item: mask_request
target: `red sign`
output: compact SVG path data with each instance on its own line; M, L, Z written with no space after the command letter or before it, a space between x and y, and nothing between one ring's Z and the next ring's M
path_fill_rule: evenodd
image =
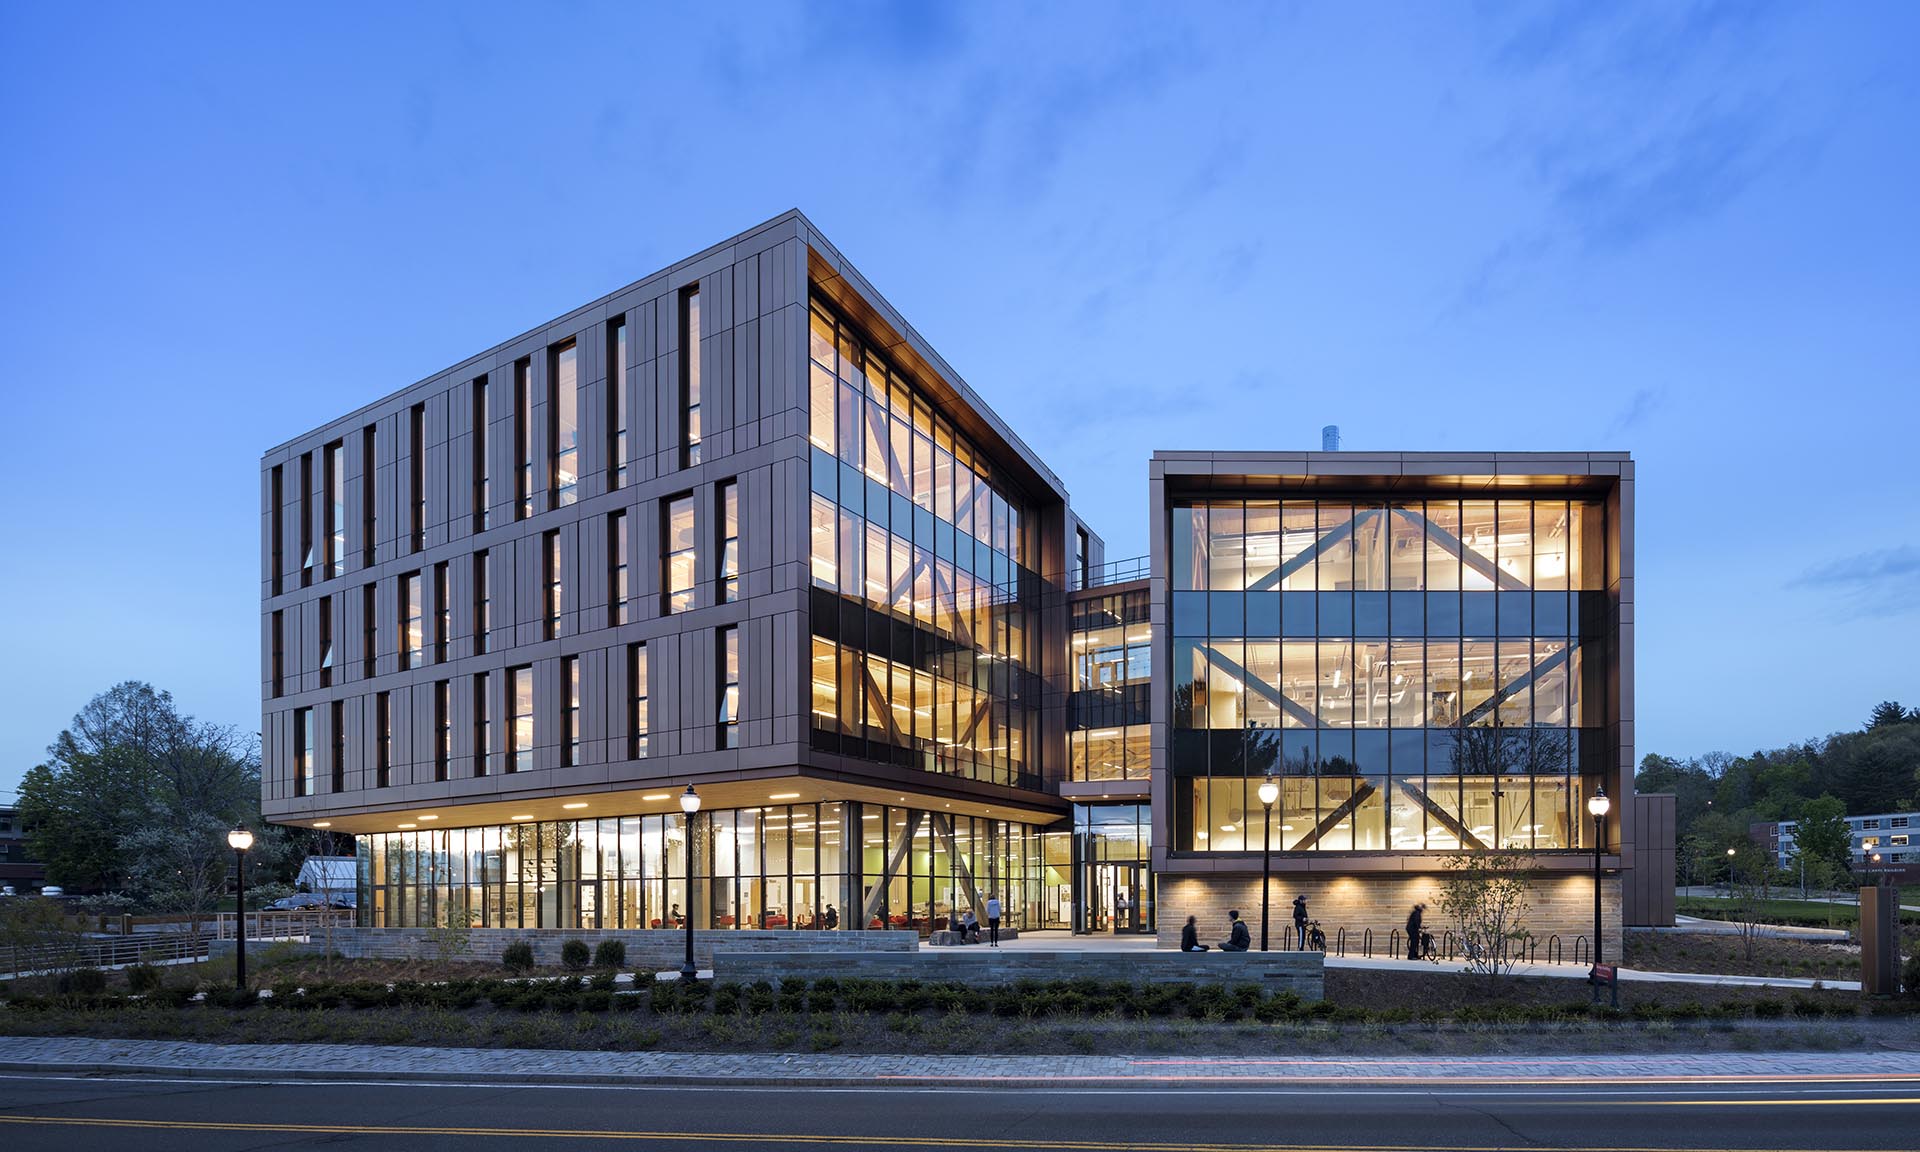
M1589 980L1596 983L1613 983L1616 979L1616 966L1608 964L1596 964L1591 968Z

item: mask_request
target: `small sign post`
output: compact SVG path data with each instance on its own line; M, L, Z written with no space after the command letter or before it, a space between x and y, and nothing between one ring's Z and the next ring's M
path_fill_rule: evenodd
M1594 964L1590 970L1588 979L1592 989L1592 1003L1599 1003L1600 990L1603 985L1610 989L1610 1006L1617 1009L1619 1005L1617 965L1608 964Z

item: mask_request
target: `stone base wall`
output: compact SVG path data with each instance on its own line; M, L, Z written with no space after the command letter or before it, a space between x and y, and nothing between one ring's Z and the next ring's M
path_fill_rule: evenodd
M715 980L746 983L764 980L776 984L783 979L854 978L961 982L973 986L993 986L1026 980L1047 981L1086 979L1137 983L1257 984L1271 992L1291 991L1307 1001L1324 998L1323 959L1319 953L1271 952L1182 954L1176 951L1083 951L1022 948L928 954L876 953L836 956L812 953L735 952L722 945L714 961Z
M685 933L679 930L470 929L466 935L467 948L457 959L497 963L506 945L523 940L531 945L539 965L558 965L562 945L569 940L581 940L592 950L603 940L613 939L625 942L627 968L656 971L678 968L684 961ZM918 934L907 930L834 931L790 930L722 930L695 931L695 963L703 969L712 967L715 948L740 953L770 951L784 954L913 953L918 949ZM331 945L337 954L351 958L406 959L440 959L444 937L438 930L414 928L353 928L334 930ZM326 939L317 934L301 947L303 951L320 952Z
M1276 873L1273 878L1270 909L1270 948L1282 948L1292 927L1292 901L1296 895L1306 895L1310 917L1318 920L1333 952L1340 928L1345 927L1348 954L1361 954L1366 930L1372 929L1374 956L1386 955L1394 930L1400 930L1403 955L1405 921L1415 902L1427 904L1424 924L1438 942L1452 926L1440 906L1443 875L1327 876ZM1200 942L1216 946L1228 936L1228 910L1237 908L1248 923L1257 950L1260 930L1260 874L1217 874L1185 876L1162 872L1158 878L1157 939L1161 947L1176 948L1187 915L1195 915ZM1559 875L1535 880L1530 895L1531 910L1521 923L1538 941L1537 959L1546 960L1549 938L1558 934L1565 959L1573 959L1576 938L1593 936L1593 892L1591 876ZM1621 953L1621 886L1617 874L1601 879L1605 959L1617 959Z

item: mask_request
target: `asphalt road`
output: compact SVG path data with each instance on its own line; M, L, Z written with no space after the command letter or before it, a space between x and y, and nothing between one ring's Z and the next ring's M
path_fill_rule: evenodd
M1913 1149L1920 1137L1920 1083L1688 1085L1571 1090L1479 1084L1441 1090L1433 1087L1001 1090L576 1087L18 1076L0 1076L0 1147L7 1151L117 1149L214 1151L334 1145L368 1149L457 1150L629 1147L656 1149L1017 1149L1092 1152L1202 1148L1454 1150L1529 1149Z

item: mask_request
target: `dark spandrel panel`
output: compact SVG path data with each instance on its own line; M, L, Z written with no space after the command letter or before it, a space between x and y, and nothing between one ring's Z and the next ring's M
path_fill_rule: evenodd
M1214 592L1208 594L1210 613L1207 626L1212 635L1223 637L1237 637L1243 635L1245 630L1244 609L1244 594L1237 592Z
M839 502L843 508L856 515L864 515L865 480L857 468L850 464L842 463L839 468Z
M944 562L953 563L955 558L955 529L951 524L943 520L937 520L935 526L935 547L938 558Z
M1318 635L1328 637L1349 636L1353 634L1353 598L1351 592L1324 592L1318 594Z
M816 448L811 450L810 465L810 485L812 490L831 500L835 498L837 489L838 466L832 456L820 449Z
M1456 773L1455 740L1455 729L1426 729L1426 770L1429 775L1447 775Z
M1171 770L1176 777L1207 776L1208 744L1208 732L1204 730L1175 730L1171 736Z
M1360 637L1386 637L1389 633L1389 593L1382 591L1364 591L1355 593L1353 612L1353 635Z
M1208 634L1207 615L1207 600L1209 594L1201 592L1173 592L1173 632L1179 636L1204 636Z
M1383 775L1390 771L1390 733L1385 730L1371 730L1358 730L1353 733L1354 747L1354 763L1357 771L1364 774Z
M1461 635L1488 637L1497 635L1497 594L1492 592L1462 592Z
M1282 636L1299 639L1312 639L1318 635L1317 611L1317 594L1307 591L1288 591L1282 593Z
M1426 731L1422 729L1396 729L1390 731L1391 767L1396 774L1407 775L1418 775L1423 772L1426 747Z
M1330 774L1349 774L1353 771L1354 757L1354 732L1347 729L1322 729L1319 734L1319 760L1321 771Z
M1568 634L1569 618L1569 594L1563 591L1535 592L1534 601L1534 635L1545 637L1561 637Z
M1241 777L1246 775L1246 733L1239 729L1211 729L1209 733L1209 775L1216 777Z
M1440 637L1454 637L1462 634L1461 593L1450 591L1426 593L1426 635Z
M1499 635L1505 637L1525 637L1533 634L1532 610L1533 606L1533 593L1521 591L1503 591L1497 593L1499 622Z
M1426 594L1416 591L1392 592L1389 597L1390 621L1390 635L1396 638L1417 638L1425 635L1425 606Z
M1248 592L1246 596L1246 614L1245 635L1252 638L1278 638L1281 634L1281 592Z
M1308 775L1317 770L1318 763L1316 729L1286 729L1283 734L1283 755L1281 769L1286 775Z

